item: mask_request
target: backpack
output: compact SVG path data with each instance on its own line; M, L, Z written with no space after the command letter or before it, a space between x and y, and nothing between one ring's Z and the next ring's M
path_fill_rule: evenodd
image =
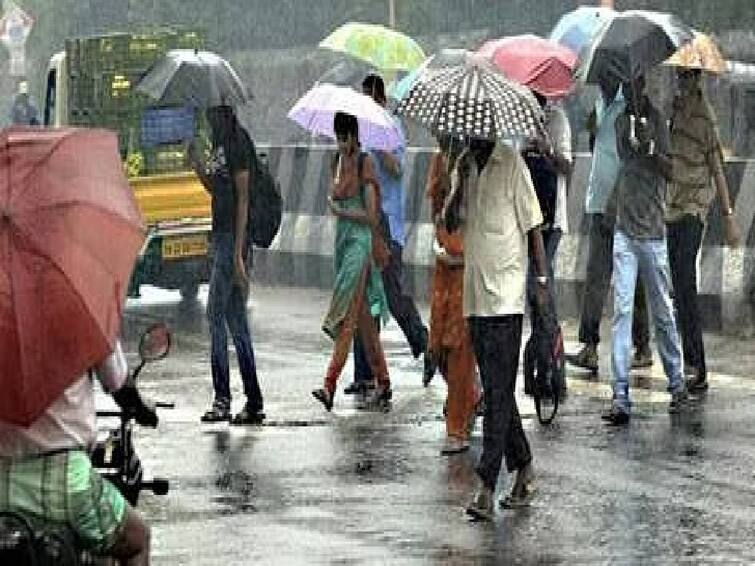
M263 248L269 248L279 231L282 219L282 199L279 181L271 174L266 153L257 153L252 142L252 163L253 179L251 179L250 204L248 226L248 240L256 246Z

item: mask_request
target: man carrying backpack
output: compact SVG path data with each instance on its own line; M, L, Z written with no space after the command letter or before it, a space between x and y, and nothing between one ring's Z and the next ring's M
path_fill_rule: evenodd
M251 262L251 243L248 237L250 186L255 164L254 144L229 105L207 108L206 115L211 128L212 149L208 162L202 167L194 146L189 146L189 159L194 170L212 199L212 237L213 259L207 310L211 339L211 363L214 393L214 400L211 407L202 417L203 422L230 421L234 424L259 424L264 420L263 401L257 377L255 360L246 308L249 289L248 268ZM231 420L231 400L226 323L232 335L247 402L241 411Z

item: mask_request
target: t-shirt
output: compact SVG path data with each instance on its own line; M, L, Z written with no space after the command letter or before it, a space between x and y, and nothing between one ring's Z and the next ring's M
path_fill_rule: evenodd
M127 364L119 341L112 354L96 368L94 377L88 373L82 376L65 390L30 427L22 427L0 421L0 458L19 458L35 456L55 451L70 449L88 449L96 440L96 416L94 382L95 376L109 390L118 390L127 378Z
M395 176L387 170L377 152L370 151L376 176L381 190L381 205L389 223L391 239L403 248L405 244L405 233L404 228L405 214L404 173L406 165L406 155L405 142L389 153L399 162L400 174ZM392 119L403 136L403 128L398 117L392 116Z
M617 183L617 215L616 226L630 237L638 239L663 239L665 235L665 212L666 180L653 164L654 159L647 157L644 149L639 152L632 148L629 140L631 124L628 105L626 110L616 120L617 151L622 162ZM655 142L654 154L669 156L670 146L667 126L660 113L645 99L643 106L645 110L643 114L647 120L647 139ZM636 136L641 131L640 118L635 118Z
M464 267L463 308L465 316L492 317L524 313L526 276L528 263L528 233L544 221L530 175L521 155L511 147L499 143L493 151L481 173L477 174L476 164L471 160L469 178L465 195L466 209L466 221L463 227L465 263ZM454 171L452 182L457 188L459 183L459 168Z
M243 128L239 127L236 135L230 137L228 141L213 147L206 168L206 173L210 179L212 186L211 204L212 208L212 229L214 233L235 234L236 218L236 192L234 177L240 171L252 171L252 157L254 150L254 146L248 134Z

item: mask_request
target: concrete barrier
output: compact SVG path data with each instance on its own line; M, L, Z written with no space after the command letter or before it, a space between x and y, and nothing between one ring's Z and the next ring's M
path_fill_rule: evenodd
M280 181L284 202L284 215L280 233L270 250L259 250L255 257L255 278L259 283L320 287L330 287L333 278L332 259L335 220L327 211L326 200L329 178L329 167L333 154L332 146L260 146L268 155L271 169ZM732 251L722 245L722 229L718 205L714 204L710 212L698 268L703 318L707 329L729 331L751 331L755 316L755 160L732 160L727 163L726 172L745 246ZM425 180L432 150L414 148L409 150L406 178L406 205L407 243L404 254L408 287L419 300L428 299L433 260L431 249L433 229L430 219L428 202L424 194ZM584 199L590 163L590 154L577 154L568 198L569 234L562 239L557 265L557 280L560 314L564 317L578 316L587 255L587 224L584 213Z

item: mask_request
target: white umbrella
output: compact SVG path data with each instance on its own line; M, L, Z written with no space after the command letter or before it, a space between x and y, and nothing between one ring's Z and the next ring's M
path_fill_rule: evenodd
M373 99L350 88L325 83L316 85L299 100L289 112L288 117L310 132L335 139L334 122L335 115L340 112L355 116L358 122L360 143L364 148L390 151L403 144L403 135L398 125L385 109L373 101Z

